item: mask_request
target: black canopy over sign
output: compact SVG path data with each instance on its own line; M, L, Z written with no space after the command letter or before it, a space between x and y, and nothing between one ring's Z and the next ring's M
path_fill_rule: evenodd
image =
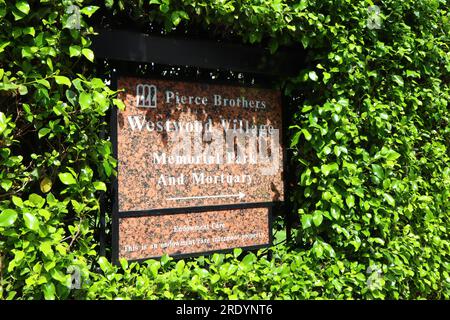
M200 68L230 70L241 72L256 73L277 76L292 76L298 73L304 62L305 50L281 49L272 55L269 50L261 47L220 42L156 36L126 31L116 31L101 30L97 36L93 38L92 48L98 58L107 58L121 61L144 62L151 62L163 65L191 66Z

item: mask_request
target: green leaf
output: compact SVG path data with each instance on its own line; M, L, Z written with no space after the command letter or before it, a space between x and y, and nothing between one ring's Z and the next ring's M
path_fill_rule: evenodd
M52 60L49 56L46 61L46 62L49 67L51 71L53 71L53 67L54 69Z
M382 167L380 165L376 164L372 164L371 167L372 165L372 170L375 175L376 176L381 179L384 179L384 171Z
M20 95L26 95L28 92L28 88L24 85L20 85L18 89Z
M54 300L55 298L55 286L52 282L48 282L43 285L43 289L44 295L45 300Z
M112 270L113 269L112 266L106 258L102 256L98 260L99 265L103 272L108 273L110 273Z
M85 7L84 8L80 10L80 14L81 13L87 16L87 17L91 17L99 8L98 6L91 6L93 5Z
M321 258L323 255L323 248L321 244L316 241L313 246L312 249L317 258Z
M13 194L12 199L13 204L20 208L24 207L23 206L23 202L22 199L14 195Z
M52 88L51 87L50 83L45 79L39 79L35 80L36 82L37 83L38 83L44 86L48 89Z
M7 191L11 188L13 183L12 181L8 179L4 179L3 181L2 179L0 184L2 188L6 191Z
M105 0L105 6L110 9L112 8L114 4L114 0Z
M392 77L395 82L400 86L404 86L404 82L402 77L398 75L395 75Z
M29 229L35 231L37 231L39 227L39 222L37 218L33 214L29 212L24 212L23 215L25 223L25 226Z
M80 213L84 210L85 206L84 204L81 204L77 201L73 199L72 198L71 202L73 206L76 213Z
M308 46L310 42L310 38L307 36L302 36L301 41L303 45L303 46L305 50Z
M39 209L38 212L40 216L44 217L47 222L50 219L51 215L51 214L48 210L44 209Z
M357 250L359 249L361 245L361 241L359 237L357 236L355 236L355 240L353 241L348 242L353 245L355 249L355 251L359 251Z
M220 275L219 274L215 274L211 276L210 281L211 279L211 284L213 284L217 283L220 279Z
M17 216L18 216L16 211L12 209L5 209L7 210L3 210L0 214L0 227L8 227L13 225L17 218Z
M234 258L238 258L242 253L244 251L240 248L236 248L233 250L233 254Z
M3 131L7 129L8 123L7 125L8 120L3 112L0 112L0 134L4 132Z
M4 17L6 14L6 8L7 10L6 4L4 0L0 0L0 18ZM1 76L0 78L1 80Z
M337 115L339 114L334 113L332 116L332 120L334 123L338 123L340 119L341 118Z
M40 251L46 256L48 257L52 257L54 253L53 252L51 245L51 242L47 241L43 241L39 246Z
M168 4L166 3L162 3L160 6L160 11L165 14L165 13L169 12L170 8Z
M309 78L313 81L317 81L318 79L318 77L315 71L310 71L308 74Z
M39 48L35 46L30 47L26 46L28 47L23 47L21 53L22 53L22 57L26 58L30 58L31 59L35 57L35 55L39 50Z
M388 193L384 193L383 195L384 199L388 202L388 204L394 207L395 205L395 201L393 197L389 194Z
M25 15L27 15L29 13L30 9L30 7L27 1L19 0L21 1L16 2L16 5L15 5L18 10Z
M393 150L388 150L390 151L387 151L386 155L386 159L390 161L394 161L400 157L401 155L397 152Z
M71 277L69 276L71 275L66 275L62 272L59 270L55 268L54 268L50 270L50 275L51 273L52 278L62 283L63 284L67 284Z
M112 172L112 168L109 162L107 161L109 160L104 160L102 164L103 167L106 175L109 177L111 176Z
M182 275L185 267L185 261L183 260L179 260L176 265L175 269L176 269L178 275Z
M124 258L120 258L119 261L121 265L123 270L127 270L128 268L128 261Z
M0 90L8 91L11 90L17 90L19 87L20 86L12 83L10 83L0 82ZM1 49L0 51L1 53Z
M68 172L64 172L66 173L60 173L58 176L62 183L66 185L72 185L77 183L76 180L72 174Z
M330 213L333 218L337 220L338 218L339 220L340 214L340 208L334 204L332 204L330 209Z
M0 53L4 51L6 47L10 45L11 43L10 41L6 41L6 42L1 41L0 44Z
M34 27L26 27L22 29L22 33L25 35L30 35L34 37L35 35L35 31Z
M321 172L326 176L328 176L330 173L338 171L339 167L337 163L330 163L332 164L322 165L321 168Z
M118 99L113 99L113 102L119 110L124 111L125 109L125 105L122 100Z
M304 129L301 130L301 131L303 134L306 140L309 141L311 140L312 136L308 130L304 128Z
M305 229L311 227L312 215L310 214L304 214L302 215L301 216L302 228Z
M315 211L312 217L312 220L314 224L316 227L320 226L323 220L323 216L321 211Z
M45 136L50 132L51 132L51 129L47 128L43 127L45 128L41 128L38 132L38 138L40 139Z
M69 102L74 106L76 105L77 97L76 93L74 91L67 89L66 92L66 97Z
M110 100L106 98L106 96L100 92L94 91L93 94L93 101L95 101L96 105L98 105L103 112L107 110L109 108L109 104Z
M350 208L354 207L355 203L355 199L353 195L351 195L351 194L347 196L346 199L346 203L349 208Z
M84 48L83 50L82 48L82 53L89 61L93 62L94 60L94 54L92 50L90 49Z
M94 187L96 190L107 191L106 186L104 182L97 181L93 183Z
M301 0L301 1L296 3L294 6L295 9L301 11L302 11L308 7L308 1L306 0Z
M91 105L92 103L92 99L90 94L85 92L82 92L79 97L79 102L82 110L88 109Z
M76 45L73 45L69 47L69 51L70 57L77 57L81 55L81 47Z
M301 134L301 131L298 131L293 135L290 146L292 148L298 144L298 141Z
M241 265L245 268L247 269L251 268L251 267L255 261L256 260L256 256L254 254L250 253L243 258L243 259L240 264Z
M36 207L41 208L43 207L45 203L45 199L40 196L37 194L34 193L29 196L29 201Z
M307 186L311 185L312 181L311 176L311 171L310 169L306 169L301 175L300 184L303 186Z
M181 19L181 18L178 13L179 12L175 11L173 12L172 12L171 16L171 20L173 25L176 26L180 23Z
M416 78L420 77L420 73L417 72L412 70L406 70L406 73L407 77L411 77Z
M170 257L166 254L165 254L161 257L160 261L162 266L166 265L170 260Z
M71 86L71 82L70 79L64 76L55 76L55 80L57 84L63 85L67 85L69 87Z
M46 193L50 191L52 187L52 182L50 178L46 177L45 177L41 180L40 184L40 188L43 193Z

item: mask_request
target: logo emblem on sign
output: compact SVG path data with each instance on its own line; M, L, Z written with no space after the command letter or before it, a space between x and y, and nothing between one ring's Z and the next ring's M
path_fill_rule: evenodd
M136 106L138 107L151 108L156 108L157 98L156 93L157 95L157 89L155 85L142 84L138 84L136 87Z

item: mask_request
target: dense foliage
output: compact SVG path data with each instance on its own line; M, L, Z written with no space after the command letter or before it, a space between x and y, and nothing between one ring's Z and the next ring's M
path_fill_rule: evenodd
M450 133L448 101L450 97L450 3L446 0L385 0L381 1L331 0L142 0L138 1L116 0L99 1L77 0L0 0L0 297L4 299L103 298L359 298L450 298ZM293 202L300 222L293 243L275 247L271 258L237 250L230 254L175 261L167 257L157 261L113 267L105 258L99 258L96 232L99 222L99 200L115 173L115 162L105 131L107 127L104 116L113 105L121 106L115 95L95 74L90 37L99 21L114 21L115 16L149 32L205 34L212 38L262 44L274 52L279 46L299 45L309 50L307 66L300 74L281 83L294 104L290 140L298 175ZM79 289L71 289L71 272L79 272L82 280ZM80 8L80 21L74 19L76 8Z

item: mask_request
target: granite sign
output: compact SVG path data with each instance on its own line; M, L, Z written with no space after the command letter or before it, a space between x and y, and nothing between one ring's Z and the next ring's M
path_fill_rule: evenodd
M119 89L124 89L119 96L125 104L125 110L118 110L114 121L116 137L115 144L118 167L115 219L113 227L116 233L115 242L117 258L135 260L160 256L165 253L175 255L209 252L237 247L254 247L267 245L270 241L269 212L271 204L284 201L281 95L279 91L269 89L126 77L119 77L117 84Z

